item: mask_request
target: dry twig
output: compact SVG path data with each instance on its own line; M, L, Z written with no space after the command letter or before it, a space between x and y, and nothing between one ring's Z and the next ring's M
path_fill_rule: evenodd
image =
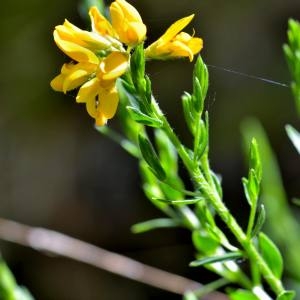
M0 239L15 243L41 251L73 259L130 279L177 294L181 295L188 290L192 290L200 288L201 284L194 281L144 264L122 255L114 253L79 240L57 232L48 229L32 227L8 220L0 218ZM222 300L227 299L225 295L215 292L202 298L208 300Z

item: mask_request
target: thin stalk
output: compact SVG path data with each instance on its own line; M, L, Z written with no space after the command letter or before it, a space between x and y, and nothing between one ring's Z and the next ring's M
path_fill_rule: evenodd
M209 184L197 165L194 162L187 152L185 148L181 143L177 136L174 132L167 120L161 111L155 99L153 99L152 106L155 111L156 115L160 118L163 123L163 129L176 148L178 153L197 186L210 201L218 214L234 235L245 251L251 263L256 263L259 267L263 276L277 296L284 291L281 281L275 277L273 273L257 250L253 243L247 236L237 222L214 189Z
M247 236L249 240L251 237L253 226L254 226L255 218L257 210L257 199L254 201L253 202L250 210L250 214L247 228Z

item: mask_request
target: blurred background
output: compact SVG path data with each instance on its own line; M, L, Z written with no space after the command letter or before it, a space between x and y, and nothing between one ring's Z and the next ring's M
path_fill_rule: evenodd
M49 85L50 80L59 73L62 64L68 60L53 43L52 32L54 27L67 19L81 28L85 27L78 11L79 1L61 0L2 1L0 12L1 61L0 90L0 216L35 226L50 228L116 252L121 253L148 264L204 282L210 280L210 275L200 269L192 270L186 265L193 259L194 252L190 244L189 232L182 230L162 230L134 236L129 230L132 224L162 215L144 197L140 187L140 179L136 161L116 145L96 132L93 127L93 121L87 114L83 105L77 105L73 95L65 95L52 91ZM189 30L204 39L203 57L207 64L268 78L287 84L290 79L282 51L282 45L286 40L287 18L292 17L300 20L300 2L296 0L246 0L242 1L200 0L138 0L129 2L136 6L148 28L148 42L155 41L173 21L195 12L195 18ZM240 76L210 67L210 86L207 102L207 108L210 114L211 133L210 137L211 163L215 171L222 174L225 200L238 219L243 220L245 203L242 192L241 178L246 172L241 147L240 123L248 116L256 116L265 127L278 157L287 192L290 197L299 195L300 178L299 157L285 134L284 125L288 123L298 126L294 103L289 89ZM181 298L64 258L51 257L17 245L0 242L1 253L15 274L19 283L27 286L37 300L120 299L179 299ZM193 65L186 60L167 62L150 62L146 68L153 81L154 94L181 138L188 141L189 137L183 122L180 98L184 90L191 91L191 74ZM119 127L115 118L109 122L109 126Z

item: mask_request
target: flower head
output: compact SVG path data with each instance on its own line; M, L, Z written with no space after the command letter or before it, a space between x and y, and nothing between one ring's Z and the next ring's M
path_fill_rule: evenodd
M110 12L112 21L112 25L118 36L120 41L130 46L133 46L137 44L142 42L145 38L146 34L146 27L141 18L138 12L134 7L124 0L116 0L111 4L110 8Z
M149 46L145 51L146 57L150 58L159 59L163 59L183 57L189 57L190 61L193 61L193 56L201 50L203 46L203 42L201 38L196 38L184 32L181 32L191 21L195 15L191 15L181 19L172 24L162 36L156 41Z

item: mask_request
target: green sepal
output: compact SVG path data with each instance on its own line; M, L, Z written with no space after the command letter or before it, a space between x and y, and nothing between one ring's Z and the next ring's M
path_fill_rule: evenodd
M239 289L229 294L229 298L232 300L259 300L259 298L254 294L250 291Z
M180 223L173 219L167 218L160 218L156 219L150 220L144 222L138 223L136 224L131 227L131 231L134 233L142 233L150 231L155 229L164 228L172 228L177 227L181 224Z
M211 264L219 262L230 261L242 258L243 257L242 253L237 251L238 252L232 252L226 253L222 255L209 257L206 257L202 259L193 261L188 265L192 267L197 267L209 264Z
M291 290L287 290L289 291L285 291L280 294L276 299L277 300L292 300L294 299L296 295L295 291Z
M158 128L162 127L163 124L162 121L156 118L153 118L141 112L138 108L130 106L127 106L126 108L131 116L135 121L144 125L156 128Z
M149 139L141 134L139 134L138 139L139 144L141 152L142 155L145 160L149 166L151 170L159 180L163 181L166 177L166 174L160 163L158 156L155 151Z
M260 231L259 238L259 246L262 256L269 267L272 271L275 277L279 279L281 278L283 270L283 259L281 254L278 248L277 247L269 237L265 234L261 232Z
M265 222L266 216L266 214L265 209L263 204L261 204L258 209L256 220L256 222L253 228L251 233L251 237L256 237L254 236L258 235L262 228Z

